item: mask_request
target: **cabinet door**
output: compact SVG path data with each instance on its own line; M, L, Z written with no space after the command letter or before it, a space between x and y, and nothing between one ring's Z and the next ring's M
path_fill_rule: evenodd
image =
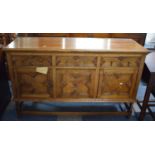
M52 71L49 69L47 73L47 74L38 73L36 70L36 68L19 68L15 70L16 87L17 93L16 93L19 98L36 98L43 99L48 98L53 96L53 92L52 75Z
M56 74L56 94L57 98L92 98L94 94L94 83L95 71L93 70L68 69L57 69Z
M99 89L98 97L102 98L115 99L127 99L132 98L135 92L134 93L134 89L136 81L137 73L136 69L126 69L126 70L119 68L120 69L116 68L118 69L105 69L100 71Z

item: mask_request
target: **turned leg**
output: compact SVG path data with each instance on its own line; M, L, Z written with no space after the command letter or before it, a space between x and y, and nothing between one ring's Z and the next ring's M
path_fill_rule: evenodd
M145 115L147 107L148 107L148 103L151 91L153 86L152 87L153 81L154 80L150 77L147 87L145 94L145 95L142 106L139 118L140 121L144 120Z

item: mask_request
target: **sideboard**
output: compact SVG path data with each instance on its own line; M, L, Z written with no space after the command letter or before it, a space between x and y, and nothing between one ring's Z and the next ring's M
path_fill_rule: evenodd
M16 103L17 114L37 114L37 111L24 111L22 108L22 104L26 101L38 102L42 101L73 102L104 102L127 103L130 107L127 112L122 112L122 114L131 114L131 108L136 99L136 95L143 68L145 57L147 53L147 50L132 39L117 39L85 38L47 37L18 37L10 44L3 49L6 53L8 64L9 72L12 83L13 95L13 99ZM48 114L63 114L56 112L48 112ZM87 114L84 111L83 114Z

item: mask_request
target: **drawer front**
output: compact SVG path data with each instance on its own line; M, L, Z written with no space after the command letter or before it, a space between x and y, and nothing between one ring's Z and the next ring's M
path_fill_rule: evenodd
M39 55L33 55L29 54L31 55L15 55L12 57L12 61L13 65L18 66L39 66L37 67L42 66L40 67L45 66L52 66L52 56L47 56L43 55L37 56Z
M137 70L135 69L130 69L126 70L119 68L117 69L109 69L101 70L100 73L99 88L99 92L98 97L103 98L114 99L126 99L133 98L135 85L137 74Z
M101 67L139 67L140 62L140 58L138 57L104 57L106 58L102 57L101 60Z
M96 67L97 63L97 57L91 56L57 56L56 59L56 66L59 67Z

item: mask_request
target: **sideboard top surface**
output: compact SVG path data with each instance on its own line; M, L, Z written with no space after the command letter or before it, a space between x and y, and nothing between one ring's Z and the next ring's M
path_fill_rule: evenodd
M147 49L146 49L135 41L131 39L121 39L111 38L113 39L107 38L103 38L105 39L99 38L76 38L58 37L19 37L17 38L7 46L3 49L6 50L12 51L13 50L20 51L24 50L29 51L48 51L60 51L67 52L69 51L90 52L94 51L99 52L145 52L143 53L147 52Z

